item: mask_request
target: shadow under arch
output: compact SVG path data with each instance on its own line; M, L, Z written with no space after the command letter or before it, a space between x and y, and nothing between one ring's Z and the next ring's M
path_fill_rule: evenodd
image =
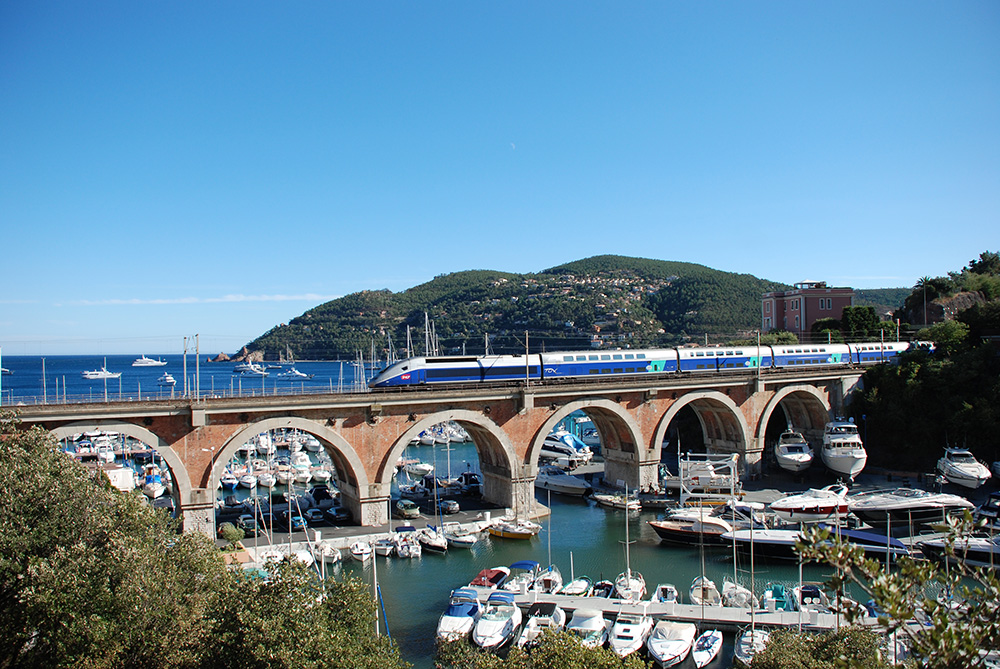
M166 463L170 471L174 486L173 497L178 512L191 501L192 488L189 473L173 448L157 435L144 427L126 421L79 421L55 428L49 431L58 440L67 439L81 432L95 430L120 433L138 440L155 450Z
M366 492L369 485L368 477L363 465L353 448L340 434L325 425L309 419L298 417L275 417L261 420L245 426L229 438L222 449L215 457L210 474L209 489L214 490L225 467L235 454L241 445L258 434L271 430L282 429L296 429L313 435L323 444L335 467L339 486L343 493L345 485L348 492L353 492L355 497L360 493Z
M613 450L639 455L645 450L644 441L641 429L630 413L619 404L608 399L595 398L572 401L560 407L547 419L543 422L533 439L525 457L525 464L532 472L537 473L537 465L540 451L545 438L561 421L574 412L581 411L588 416L600 435L602 452Z
M417 438L420 433L440 423L449 421L457 423L467 432L475 445L484 479L483 497L489 501L501 504L510 504L513 497L511 490L500 484L503 479L509 481L522 478L524 474L508 435L490 419L481 413L467 410L453 409L430 414L415 422L399 436L380 464L376 479L387 497L396 463L403 454L410 441Z
M729 396L719 391L697 391L687 393L673 402L661 418L656 429L654 437L645 456L650 459L659 459L659 451L671 422L684 407L691 407L700 423L709 452L724 453L737 453L744 457L750 445L752 432L741 410Z
M829 419L831 408L828 396L814 386L802 384L783 387L772 396L763 410L754 436L758 444L763 447L768 423L774 411L780 407L784 412L788 425L815 438L820 434Z

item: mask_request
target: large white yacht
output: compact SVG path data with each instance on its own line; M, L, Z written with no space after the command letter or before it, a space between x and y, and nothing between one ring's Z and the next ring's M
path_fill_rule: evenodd
M836 473L844 476L852 481L864 468L867 460L867 455L856 425L852 422L841 420L835 420L826 424L821 455L823 461L827 468Z
M135 367L158 367L167 365L167 362L159 359L152 359L142 355L141 357L133 361L132 366Z
M970 501L960 496L944 493L936 493L918 489L901 487L902 488L867 491L847 497L850 512L873 527L907 528L911 526L915 528L931 523L942 521L947 515L967 509L971 511L975 507Z
M937 461L937 471L950 482L971 489L975 489L981 486L991 478L991 472L984 464L977 460L971 452L965 449L957 448L946 448L944 456Z

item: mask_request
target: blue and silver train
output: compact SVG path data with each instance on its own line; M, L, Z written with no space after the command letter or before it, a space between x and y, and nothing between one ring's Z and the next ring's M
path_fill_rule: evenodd
M793 345L678 348L636 350L576 351L513 355L412 357L395 363L382 370L369 383L370 388L458 383L470 383L599 378L687 372L722 373L757 369L846 366L862 366L891 361L902 352L916 348L928 349L933 346L925 342L874 342L843 344L799 344Z

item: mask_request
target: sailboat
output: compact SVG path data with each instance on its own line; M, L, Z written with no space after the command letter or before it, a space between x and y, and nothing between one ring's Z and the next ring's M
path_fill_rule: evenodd
M714 660L721 650L723 639L722 632L717 629L709 629L702 632L695 641L691 653L692 660L698 668L703 667ZM703 535L699 535L699 543L701 566L701 580L711 583L705 576L705 564ZM704 619L704 608L706 604L704 596L696 600L692 598L692 603L698 603L702 606L700 612L703 625ZM715 591L717 597L719 592L712 583L712 587ZM700 590L699 594L704 595L704 590ZM694 592L694 584L692 584L692 595ZM721 596L719 599L721 604Z
M646 585L643 576L638 572L632 572L630 565L630 557L629 522L628 515L626 512L625 517L625 533L626 537L625 542L626 570L617 577L615 581L615 592L618 597L627 601L638 601L642 599L646 592ZM628 493L626 486L625 496L627 499Z
M734 659L737 666L745 665L749 668L755 654L763 650L766 646L770 637L770 632L763 629L756 629L755 624L754 612L756 607L752 606L750 610L751 626L738 635L734 651ZM753 544L752 539L753 527L752 524L750 528L751 536L750 554L751 558L751 594L753 589L754 581Z

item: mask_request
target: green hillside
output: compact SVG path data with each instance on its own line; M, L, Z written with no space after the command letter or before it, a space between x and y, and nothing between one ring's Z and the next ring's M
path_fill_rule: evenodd
M363 291L321 304L284 324L280 324L247 345L249 352L261 352L266 359L354 359L360 353L383 355L390 344L402 354L409 325L414 353L424 353L424 313L430 319L441 352L483 353L485 335L489 334L492 352L523 352L525 331L532 350L590 347L595 339L608 346L645 346L674 344L691 339L724 339L759 326L760 295L786 286L749 275L724 272L696 264L607 255L589 258L526 275L487 270L472 270L443 275L397 294L387 290Z

